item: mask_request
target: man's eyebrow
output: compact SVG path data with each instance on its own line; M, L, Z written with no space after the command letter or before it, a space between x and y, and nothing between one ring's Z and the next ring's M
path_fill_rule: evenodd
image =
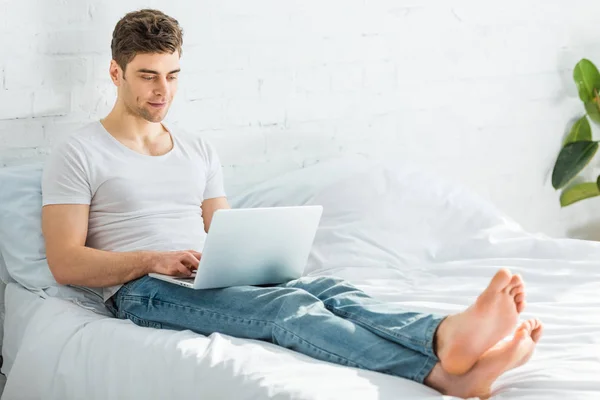
M158 75L161 74L157 71L143 68L136 71L139 73L146 73ZM168 75L180 72L180 69L176 69L176 70L171 71L166 75Z

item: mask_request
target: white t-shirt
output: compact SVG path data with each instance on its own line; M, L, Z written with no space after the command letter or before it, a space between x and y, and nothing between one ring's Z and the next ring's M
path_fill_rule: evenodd
M42 182L43 205L56 204L90 204L88 232L86 246L106 251L121 252L146 250L163 251L186 250L190 249L202 251L206 235L204 229L201 206L203 200L225 196L221 167L219 159L213 147L205 139L178 131L169 130L173 139L173 148L166 154L159 156L144 155L126 147L106 131L99 121L88 125L69 137L54 149L45 165ZM103 289L104 301L110 298L122 285Z

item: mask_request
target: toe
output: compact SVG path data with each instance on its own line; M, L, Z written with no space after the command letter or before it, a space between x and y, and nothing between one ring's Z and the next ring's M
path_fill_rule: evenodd
M517 310L518 313L522 313L525 308L526 304L527 304L526 300L524 300L516 304Z
M490 283L489 288L494 291L499 292L507 288L507 287L511 281L512 275L508 269L502 268L495 274Z
M514 331L513 337L510 343L512 346L519 345L522 341L527 339L531 339L532 326L530 321L525 321L519 326L515 332Z
M537 343L540 339L542 335L543 331L543 325L540 321L536 319L536 324L531 334L532 339Z
M524 282L521 275L517 273L518 274L514 274L514 281L516 286L525 284L524 283Z
M520 276L521 275L515 274L513 275L512 275L510 280L507 286L506 285L506 290L510 293L513 289L523 284L523 282Z
M516 296L516 295L525 291L525 288L523 284L522 284L512 287L509 293L512 296Z
M525 301L526 296L525 293L519 293L514 297L515 301L515 303L520 303L524 301Z
M529 334L529 330L527 329L518 328L513 337L513 343L516 342L518 342L525 339L530 336Z
M530 335L532 331L536 325L536 320L534 319L530 319L523 322L519 326L516 331L516 333L523 331L527 334L525 335Z

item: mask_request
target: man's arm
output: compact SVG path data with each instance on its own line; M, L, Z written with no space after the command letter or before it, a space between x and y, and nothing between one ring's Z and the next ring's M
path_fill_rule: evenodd
M201 205L204 224L204 229L207 234L215 211L219 209L229 209L231 208L227 201L227 197L218 197L204 200Z
M187 276L191 275L191 269L197 269L201 254L195 251L163 252L142 251L138 252L110 252L93 249L85 246L87 234L89 213L89 205L77 204L57 204L44 206L42 210L42 229L46 244L47 259L51 272L58 283L94 287L106 287L124 283L152 272L172 275Z

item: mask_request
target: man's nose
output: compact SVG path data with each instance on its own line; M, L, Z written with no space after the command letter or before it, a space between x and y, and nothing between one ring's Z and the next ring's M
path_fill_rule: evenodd
M160 78L156 80L157 83L154 89L154 94L159 95L165 96L168 94L169 86L168 88L168 83L166 78Z

